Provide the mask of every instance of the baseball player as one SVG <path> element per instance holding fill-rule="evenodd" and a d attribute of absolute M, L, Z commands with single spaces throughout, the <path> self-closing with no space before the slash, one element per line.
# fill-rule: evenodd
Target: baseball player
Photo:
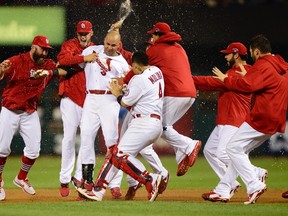
<path fill-rule="evenodd" d="M 77 129 L 80 124 L 80 121 L 82 113 L 82 109 L 86 93 L 85 82 L 85 75 L 83 70 L 78 64 L 85 62 L 90 62 L 95 61 L 97 57 L 97 53 L 92 53 L 82 57 L 82 52 L 86 47 L 94 45 L 91 41 L 91 37 L 93 36 L 92 23 L 86 20 L 82 20 L 77 23 L 76 37 L 66 41 L 62 44 L 60 52 L 57 57 L 59 64 L 65 66 L 71 66 L 75 69 L 76 73 L 72 75 L 61 77 L 59 85 L 59 96 L 61 97 L 60 108 L 62 116 L 63 126 L 62 154 L 61 160 L 60 183 L 60 194 L 63 198 L 70 194 L 69 184 L 74 167 L 76 154 L 75 149 Z M 78 156 L 74 177 L 72 177 L 72 181 L 76 186 L 81 184 L 82 174 L 81 163 Z"/>
<path fill-rule="evenodd" d="M 97 53 L 98 57 L 95 62 L 86 63 L 84 68 L 86 79 L 86 90 L 87 94 L 85 99 L 81 121 L 80 125 L 81 133 L 80 132 L 81 140 L 80 151 L 82 155 L 81 161 L 82 163 L 82 175 L 84 180 L 85 180 L 83 188 L 78 188 L 79 193 L 83 190 L 91 190 L 93 183 L 93 173 L 95 161 L 94 146 L 95 138 L 100 126 L 101 126 L 107 148 L 108 148 L 114 145 L 118 142 L 118 118 L 120 107 L 115 98 L 108 89 L 111 79 L 123 76 L 124 72 L 129 71 L 129 65 L 123 57 L 117 50 L 119 48 L 121 39 L 119 32 L 115 31 L 109 31 L 104 40 L 104 45 L 94 46 L 90 46 L 83 51 L 82 55 L 85 55 L 93 53 Z M 118 175 L 113 180 L 115 184 L 119 187 L 121 183 L 122 176 L 122 172 L 118 172 Z M 109 187 L 114 187 L 113 182 L 111 182 Z M 103 161 L 105 166 L 107 160 Z"/>
<path fill-rule="evenodd" d="M 211 76 L 192 76 L 196 87 L 198 90 L 219 91 L 218 107 L 218 111 L 216 119 L 216 125 L 209 137 L 203 151 L 204 155 L 211 167 L 221 180 L 224 175 L 228 165 L 230 163 L 230 159 L 226 151 L 226 146 L 230 139 L 235 134 L 239 127 L 245 120 L 246 117 L 250 110 L 250 102 L 252 94 L 232 91 L 226 88 L 223 82 Z M 237 71 L 241 71 L 239 64 L 242 64 L 247 71 L 252 67 L 246 63 L 247 55 L 247 49 L 241 42 L 234 42 L 228 45 L 227 49 L 219 51 L 225 55 L 225 58 L 230 69 L 225 73 L 229 76 L 235 77 L 239 77 L 243 76 Z M 215 201 L 224 201 L 213 192 L 205 193 L 201 196 L 206 200 Z M 261 168 L 255 167 L 259 177 L 264 182 L 268 174 L 266 170 Z M 230 191 L 230 200 L 240 186 L 239 182 L 235 181 Z"/>
<path fill-rule="evenodd" d="M 233 136 L 227 145 L 226 150 L 231 161 L 224 175 L 214 190 L 218 195 L 229 200 L 230 189 L 238 174 L 239 174 L 247 188 L 248 200 L 243 204 L 253 204 L 265 192 L 267 188 L 266 184 L 259 180 L 254 168 L 249 159 L 249 152 L 261 145 L 265 141 L 271 137 L 274 133 L 278 132 L 283 133 L 285 129 L 288 99 L 288 79 L 282 75 L 287 75 L 288 67 L 288 63 L 283 60 L 279 55 L 272 55 L 270 42 L 264 35 L 257 35 L 250 40 L 250 53 L 252 58 L 255 62 L 253 66 L 243 78 L 232 77 L 222 73 L 217 67 L 213 69 L 214 74 L 223 82 L 228 89 L 254 94 L 252 101 L 251 110 L 245 121 Z M 247 72 L 243 65 L 239 65 L 243 73 Z"/>
<path fill-rule="evenodd" d="M 158 155 L 153 148 L 153 144 L 151 144 L 143 149 L 139 152 L 141 155 L 148 163 L 154 172 L 158 174 L 161 174 L 162 178 L 162 180 L 159 186 L 158 194 L 162 194 L 166 189 L 169 181 L 169 175 L 168 171 L 163 165 Z M 127 180 L 129 187 L 125 197 L 126 200 L 133 200 L 136 194 L 136 191 L 143 185 L 128 175 L 127 176 Z M 128 126 L 128 125 L 133 118 L 131 115 L 126 115 L 123 123 L 122 124 L 120 135 L 120 139 L 126 131 Z M 117 80 L 122 83 L 128 84 L 128 83 L 132 76 L 131 77 L 127 77 L 119 79 Z M 148 49 L 152 44 L 153 46 L 153 41 L 151 37 L 146 44 L 146 49 Z M 122 26 L 113 26 L 118 29 Z M 133 74 L 134 75 L 134 71 L 131 71 Z"/>
<path fill-rule="evenodd" d="M 106 166 L 102 168 L 95 183 L 95 186 L 91 192 L 82 193 L 91 200 L 101 201 L 103 199 L 107 185 L 118 171 L 119 168 L 145 186 L 148 193 L 148 201 L 154 201 L 158 194 L 158 189 L 162 178 L 160 174 L 149 173 L 141 162 L 136 157 L 141 150 L 158 139 L 162 132 L 161 118 L 164 92 L 164 84 L 163 75 L 159 68 L 148 65 L 148 58 L 146 54 L 142 52 L 134 52 L 132 59 L 132 66 L 133 70 L 136 75 L 131 79 L 127 87 L 126 93 L 122 96 L 122 90 L 117 81 L 111 82 L 111 92 L 117 99 L 118 103 L 125 107 L 129 107 L 130 113 L 133 118 L 118 145 L 111 146 L 111 150 L 112 154 Z"/>
<path fill-rule="evenodd" d="M 196 97 L 196 91 L 193 79 L 192 80 L 190 64 L 188 57 L 182 46 L 178 43 L 182 40 L 180 35 L 173 32 L 168 24 L 163 22 L 157 22 L 151 30 L 147 32 L 152 37 L 154 44 L 149 47 L 150 48 L 145 51 L 148 56 L 150 65 L 154 65 L 160 68 L 164 75 L 165 87 L 163 110 L 163 132 L 161 137 L 169 144 L 173 147 L 176 155 L 176 161 L 178 165 L 177 172 L 177 176 L 183 176 L 188 170 L 195 162 L 199 151 L 201 147 L 201 141 L 192 139 L 186 136 L 179 134 L 172 126 L 187 112 L 194 102 Z M 124 77 L 128 79 L 132 77 L 133 73 L 129 73 Z"/>
<path fill-rule="evenodd" d="M 58 75 L 58 70 L 56 70 L 56 63 L 51 59 L 47 58 L 48 53 L 51 48 L 48 37 L 41 35 L 39 35 L 34 37 L 30 51 L 25 53 L 14 56 L 1 63 L 0 72 L 0 79 L 6 79 L 7 83 L 2 94 L 2 108 L 0 116 L 0 200 L 5 200 L 5 192 L 3 188 L 4 182 L 2 178 L 2 173 L 8 156 L 10 155 L 11 151 L 10 147 L 14 134 L 18 131 L 24 140 L 25 146 L 23 151 L 22 162 L 20 171 L 13 181 L 16 186 L 22 188 L 23 191 L 31 195 L 35 195 L 35 191 L 30 182 L 27 176 L 31 168 L 39 156 L 41 136 L 41 127 L 37 110 L 38 101 L 45 88 L 51 80 L 53 76 L 45 77 L 41 77 L 38 79 L 34 79 L 34 76 L 37 70 L 48 69 L 53 75 Z"/>

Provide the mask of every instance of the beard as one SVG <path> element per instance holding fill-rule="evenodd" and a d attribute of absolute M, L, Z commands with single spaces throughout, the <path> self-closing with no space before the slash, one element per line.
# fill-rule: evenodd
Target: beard
<path fill-rule="evenodd" d="M 227 66 L 228 64 L 229 68 L 232 68 L 233 67 L 235 63 L 235 59 L 233 57 L 231 60 L 227 61 Z"/>
<path fill-rule="evenodd" d="M 38 66 L 41 66 L 44 62 L 45 58 L 46 60 L 46 55 L 40 55 L 35 52 L 34 52 L 32 56 L 35 62 Z"/>

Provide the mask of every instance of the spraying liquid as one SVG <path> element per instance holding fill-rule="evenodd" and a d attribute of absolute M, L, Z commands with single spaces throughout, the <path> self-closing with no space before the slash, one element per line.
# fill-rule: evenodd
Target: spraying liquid
<path fill-rule="evenodd" d="M 122 25 L 124 21 L 129 15 L 133 10 L 131 5 L 131 1 L 129 0 L 125 0 L 125 2 L 122 2 L 120 6 L 119 13 L 119 19 L 116 23 L 121 26 Z M 113 25 L 109 30 L 108 32 L 112 30 L 113 30 Z"/>

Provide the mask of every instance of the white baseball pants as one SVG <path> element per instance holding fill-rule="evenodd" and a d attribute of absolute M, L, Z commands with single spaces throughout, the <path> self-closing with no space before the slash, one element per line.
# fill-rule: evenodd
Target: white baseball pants
<path fill-rule="evenodd" d="M 68 97 L 65 97 L 61 99 L 60 105 L 61 115 L 62 113 L 63 131 L 62 150 L 61 159 L 60 182 L 63 183 L 69 183 L 71 179 L 72 173 L 74 169 L 75 160 L 76 154 L 76 140 L 77 130 L 80 125 L 80 122 L 82 114 L 82 108 L 74 102 Z M 79 151 L 76 164 L 74 177 L 79 180 L 83 179 L 82 178 L 82 173 L 81 156 Z"/>
<path fill-rule="evenodd" d="M 247 194 L 251 194 L 260 189 L 263 188 L 263 183 L 259 179 L 256 171 L 254 167 L 251 163 L 249 159 L 249 152 L 258 147 L 271 137 L 271 135 L 262 133 L 252 128 L 248 123 L 244 122 L 240 127 L 227 145 L 227 152 L 232 162 L 228 166 L 227 171 L 217 186 L 214 191 L 217 193 L 227 195 L 230 191 L 231 186 L 236 179 L 238 174 L 239 174 L 247 189 Z"/>
<path fill-rule="evenodd" d="M 10 148 L 13 137 L 18 130 L 24 141 L 25 145 L 23 152 L 24 152 L 24 156 L 29 157 L 27 158 L 33 159 L 38 158 L 40 153 L 41 131 L 41 127 L 39 117 L 37 112 L 35 110 L 33 113 L 21 112 L 17 113 L 10 110 L 4 107 L 3 106 L 0 115 L 0 157 L 8 157 L 11 152 L 11 148 Z"/>
<path fill-rule="evenodd" d="M 162 138 L 168 142 L 173 148 L 176 156 L 176 160 L 178 164 L 183 160 L 185 156 L 190 154 L 194 148 L 198 140 L 193 140 L 188 137 L 178 133 L 174 128 L 173 130 L 173 124 L 177 122 L 189 109 L 195 101 L 195 98 L 185 97 L 168 97 L 164 97 L 162 116 L 163 117 L 162 124 L 165 129 L 162 134 Z"/>

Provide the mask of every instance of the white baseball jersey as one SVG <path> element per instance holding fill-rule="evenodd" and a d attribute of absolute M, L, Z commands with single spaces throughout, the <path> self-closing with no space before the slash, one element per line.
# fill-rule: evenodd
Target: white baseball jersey
<path fill-rule="evenodd" d="M 129 71 L 129 65 L 121 54 L 117 56 L 107 56 L 104 52 L 104 45 L 98 45 L 96 46 L 91 46 L 82 51 L 82 55 L 88 55 L 92 53 L 98 53 L 99 57 L 95 62 L 90 63 L 86 63 L 84 70 L 86 78 L 86 90 L 108 90 L 109 84 L 112 78 L 120 77 L 123 76 L 123 73 Z M 84 64 L 79 65 L 83 68 Z"/>
<path fill-rule="evenodd" d="M 161 71 L 157 66 L 151 66 L 141 74 L 133 76 L 128 85 L 127 90 L 122 99 L 125 104 L 132 107 L 130 111 L 132 115 L 137 114 L 146 115 L 155 114 L 162 115 L 162 111 L 164 92 L 164 80 L 163 75 Z"/>

